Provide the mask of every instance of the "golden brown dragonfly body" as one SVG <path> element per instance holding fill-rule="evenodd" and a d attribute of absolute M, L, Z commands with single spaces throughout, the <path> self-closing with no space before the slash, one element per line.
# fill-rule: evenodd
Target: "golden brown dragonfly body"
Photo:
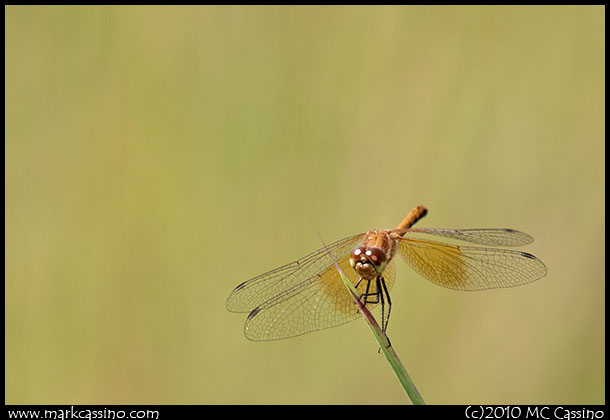
<path fill-rule="evenodd" d="M 382 330 L 387 328 L 391 305 L 389 293 L 395 278 L 394 255 L 399 254 L 418 273 L 432 282 L 447 288 L 458 290 L 478 290 L 522 285 L 544 277 L 547 271 L 543 263 L 527 252 L 490 248 L 500 246 L 521 246 L 532 242 L 533 238 L 526 234 L 512 229 L 462 229 L 412 228 L 413 224 L 426 215 L 428 210 L 419 205 L 394 229 L 382 230 L 372 229 L 365 233 L 342 239 L 299 260 L 258 276 L 237 286 L 226 301 L 228 310 L 234 312 L 249 312 L 245 327 L 246 338 L 256 341 L 273 340 L 291 337 L 339 325 L 357 319 L 359 315 L 350 295 L 345 288 L 333 263 L 335 259 L 341 269 L 356 287 L 365 305 L 382 305 Z M 462 246 L 414 237 L 411 234 L 424 234 L 469 242 L 487 247 Z"/>

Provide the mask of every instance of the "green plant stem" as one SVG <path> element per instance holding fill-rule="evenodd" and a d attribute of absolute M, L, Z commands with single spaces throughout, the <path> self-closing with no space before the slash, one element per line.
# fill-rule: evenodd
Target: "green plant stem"
<path fill-rule="evenodd" d="M 403 388 L 414 405 L 421 405 L 425 404 L 423 399 L 392 346 L 387 336 L 381 329 L 376 320 L 371 313 L 361 301 L 359 294 L 354 286 L 340 268 L 336 261 L 333 261 L 345 285 L 349 291 L 360 312 L 371 330 L 380 347 Z"/>

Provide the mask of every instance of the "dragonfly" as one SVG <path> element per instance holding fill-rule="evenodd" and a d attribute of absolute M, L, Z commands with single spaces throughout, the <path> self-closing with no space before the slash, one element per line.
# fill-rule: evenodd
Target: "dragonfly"
<path fill-rule="evenodd" d="M 231 312 L 248 313 L 244 328 L 245 336 L 252 341 L 279 340 L 338 326 L 357 319 L 360 315 L 353 299 L 340 278 L 335 262 L 356 288 L 366 308 L 382 307 L 382 332 L 386 332 L 391 310 L 390 291 L 396 279 L 395 257 L 397 253 L 413 270 L 431 282 L 449 289 L 470 291 L 519 286 L 538 280 L 547 274 L 547 269 L 543 262 L 528 252 L 500 249 L 495 247 L 516 247 L 529 244 L 534 241 L 530 235 L 516 230 L 503 228 L 471 229 L 413 228 L 414 224 L 429 212 L 421 204 L 411 211 L 395 229 L 375 229 L 339 240 L 302 258 L 239 284 L 228 297 L 226 307 Z M 465 246 L 429 239 L 434 237 L 466 242 L 480 246 Z"/>

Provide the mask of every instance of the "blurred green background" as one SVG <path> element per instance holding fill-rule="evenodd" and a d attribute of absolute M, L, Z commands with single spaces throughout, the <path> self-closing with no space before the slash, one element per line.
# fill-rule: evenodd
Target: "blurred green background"
<path fill-rule="evenodd" d="M 518 288 L 468 293 L 446 290 L 424 280 L 399 261 L 389 337 L 427 403 L 476 403 L 605 404 L 604 27 L 604 7 L 5 7 L 5 368 L 5 403 L 339 403 L 408 403 L 404 394 L 363 321 L 275 343 L 251 343 L 243 336 L 244 315 L 226 312 L 225 301 L 231 290 L 244 280 L 298 258 L 322 246 L 317 231 L 329 242 L 372 228 L 392 228 L 418 203 L 430 210 L 418 227 L 512 227 L 532 234 L 537 241 L 525 249 L 546 262 L 550 274 L 538 282 Z"/>

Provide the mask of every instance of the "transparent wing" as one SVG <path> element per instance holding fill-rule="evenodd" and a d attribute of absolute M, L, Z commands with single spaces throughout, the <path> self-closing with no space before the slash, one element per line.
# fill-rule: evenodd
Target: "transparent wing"
<path fill-rule="evenodd" d="M 508 246 L 513 247 L 527 245 L 534 241 L 533 237 L 523 232 L 512 229 L 505 228 L 501 229 L 451 229 L 429 228 L 413 228 L 402 230 L 396 230 L 396 232 L 413 233 L 421 233 L 444 237 L 473 243 L 481 245 L 494 246 Z"/>
<path fill-rule="evenodd" d="M 333 263 L 327 252 L 330 252 L 337 260 L 350 253 L 364 237 L 364 233 L 350 237 L 345 238 L 320 249 L 296 261 L 263 274 L 242 283 L 235 288 L 228 298 L 226 305 L 227 309 L 232 312 L 249 312 L 266 302 L 272 299 L 278 300 L 287 299 L 316 280 L 319 275 L 327 271 Z"/>
<path fill-rule="evenodd" d="M 458 290 L 480 290 L 492 288 L 511 287 L 529 283 L 545 276 L 547 272 L 545 265 L 534 256 L 526 252 L 497 249 L 460 246 L 425 240 L 406 238 L 400 238 L 399 245 L 399 252 L 409 265 L 422 276 L 439 285 L 448 288 Z"/>
<path fill-rule="evenodd" d="M 245 326 L 245 333 L 247 338 L 254 341 L 274 340 L 292 337 L 307 333 L 337 326 L 356 319 L 360 316 L 351 296 L 345 287 L 334 265 L 330 265 L 324 272 L 314 277 L 313 281 L 309 281 L 295 293 L 291 293 L 287 300 L 283 294 L 267 301 L 252 311 L 247 318 Z M 358 274 L 351 268 L 348 254 L 337 260 L 341 269 L 351 282 L 355 285 L 359 279 Z M 395 267 L 392 260 L 384 271 L 384 279 L 389 290 L 393 286 L 395 277 Z M 358 287 L 359 292 L 364 294 L 366 287 L 366 281 L 362 281 Z M 377 304 L 366 303 L 368 309 L 374 308 Z M 376 292 L 375 287 L 372 283 L 369 292 Z"/>

